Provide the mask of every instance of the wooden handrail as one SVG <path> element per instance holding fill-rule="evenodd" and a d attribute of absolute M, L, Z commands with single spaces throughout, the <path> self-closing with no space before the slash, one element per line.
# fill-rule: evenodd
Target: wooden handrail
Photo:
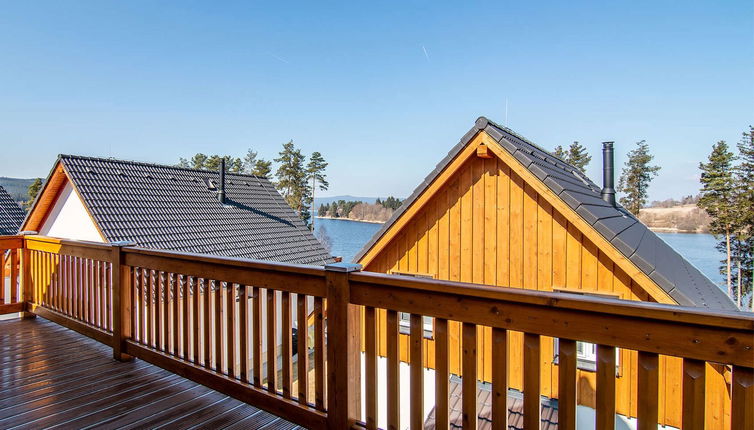
<path fill-rule="evenodd" d="M 11 308 L 41 315 L 112 346 L 116 359 L 141 358 L 311 428 L 345 428 L 360 425 L 362 400 L 366 404 L 364 424 L 368 428 L 377 428 L 378 357 L 386 356 L 388 424 L 399 425 L 402 408 L 410 408 L 412 428 L 422 424 L 424 355 L 429 351 L 434 352 L 437 391 L 435 419 L 440 426 L 448 423 L 448 390 L 449 324 L 460 324 L 463 374 L 463 395 L 464 426 L 474 428 L 477 357 L 478 333 L 491 329 L 493 363 L 507 363 L 512 353 L 510 333 L 523 333 L 523 391 L 539 392 L 543 336 L 561 339 L 559 391 L 562 428 L 575 428 L 576 388 L 576 342 L 597 343 L 597 390 L 604 393 L 596 405 L 599 428 L 609 428 L 615 412 L 615 348 L 638 351 L 639 428 L 652 428 L 657 420 L 658 358 L 669 356 L 684 359 L 683 403 L 696 406 L 684 416 L 684 426 L 704 415 L 704 370 L 707 362 L 732 366 L 730 421 L 753 416 L 754 315 L 632 301 L 505 288 L 365 272 L 346 267 L 326 268 L 211 256 L 30 236 L 0 236 L 0 248 L 16 246 L 23 288 L 22 301 Z M 510 376 L 506 368 L 492 368 L 493 421 L 502 427 L 507 419 L 507 390 Z M 524 397 L 525 422 L 538 423 L 539 395 Z M 399 340 L 399 311 L 411 314 L 408 352 Z M 425 344 L 422 316 L 436 318 L 433 344 Z M 364 347 L 367 393 L 359 390 L 362 333 L 365 337 Z M 400 360 L 409 361 L 411 381 L 400 381 Z M 400 389 L 409 391 L 410 405 L 399 403 Z M 292 342 L 293 318 L 298 318 L 298 342 Z"/>

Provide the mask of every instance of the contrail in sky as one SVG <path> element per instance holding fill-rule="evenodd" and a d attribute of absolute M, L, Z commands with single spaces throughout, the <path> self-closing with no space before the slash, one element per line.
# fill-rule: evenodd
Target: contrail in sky
<path fill-rule="evenodd" d="M 424 45 L 422 45 L 422 48 L 425 56 L 428 62 L 429 60 L 430 62 L 430 59 L 427 51 Z"/>
<path fill-rule="evenodd" d="M 290 64 L 289 62 L 282 58 L 274 54 L 270 53 L 271 56 L 281 62 L 286 64 Z"/>

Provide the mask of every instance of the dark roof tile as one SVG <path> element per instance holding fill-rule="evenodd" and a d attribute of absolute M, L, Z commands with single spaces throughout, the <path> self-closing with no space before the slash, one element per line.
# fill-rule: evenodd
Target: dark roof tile
<path fill-rule="evenodd" d="M 285 202 L 269 180 L 257 176 L 226 173 L 226 205 L 220 204 L 216 193 L 207 184 L 219 181 L 217 172 L 109 159 L 62 155 L 61 162 L 108 241 L 133 241 L 142 247 L 234 257 L 269 260 L 289 263 L 322 265 L 331 262 L 332 258 Z"/>
<path fill-rule="evenodd" d="M 1 185 L 0 188 L 0 235 L 13 235 L 17 234 L 21 226 L 25 216 L 25 212 L 13 199 Z"/>

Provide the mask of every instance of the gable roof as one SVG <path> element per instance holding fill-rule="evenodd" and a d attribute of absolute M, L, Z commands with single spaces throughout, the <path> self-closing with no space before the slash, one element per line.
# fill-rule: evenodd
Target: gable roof
<path fill-rule="evenodd" d="M 576 168 L 507 128 L 494 123 L 481 116 L 473 127 L 409 196 L 403 204 L 362 249 L 353 260 L 361 260 L 389 229 L 426 190 L 463 150 L 479 132 L 483 131 L 539 180 L 595 230 L 680 305 L 726 310 L 738 310 L 735 305 L 722 290 L 622 206 L 613 207 L 601 198 L 601 188 Z"/>
<path fill-rule="evenodd" d="M 17 204 L 6 190 L 0 185 L 0 235 L 14 235 L 18 233 L 25 216 L 24 210 Z"/>
<path fill-rule="evenodd" d="M 70 180 L 96 225 L 108 242 L 133 241 L 140 247 L 291 263 L 321 265 L 331 262 L 332 258 L 284 200 L 269 180 L 257 176 L 232 173 L 226 173 L 226 201 L 224 205 L 218 201 L 216 185 L 219 181 L 219 172 L 137 162 L 68 155 L 60 155 L 51 175 L 63 174 Z M 38 208 L 36 201 L 32 213 Z"/>

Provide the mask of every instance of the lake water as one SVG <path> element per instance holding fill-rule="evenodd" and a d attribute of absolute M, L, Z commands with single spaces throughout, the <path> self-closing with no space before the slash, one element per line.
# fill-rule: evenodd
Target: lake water
<path fill-rule="evenodd" d="M 717 242 L 713 235 L 703 234 L 657 233 L 661 238 L 722 288 L 725 280 L 719 271 L 720 260 L 725 257 L 714 248 Z M 315 222 L 315 230 L 325 229 L 332 242 L 331 251 L 333 255 L 342 256 L 345 262 L 350 262 L 356 254 L 371 237 L 381 228 L 382 224 L 377 224 L 346 220 L 321 219 L 317 218 Z"/>

